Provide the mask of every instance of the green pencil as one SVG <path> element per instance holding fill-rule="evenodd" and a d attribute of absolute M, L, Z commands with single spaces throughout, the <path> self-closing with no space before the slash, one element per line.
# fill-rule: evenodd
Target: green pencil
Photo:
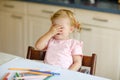
<path fill-rule="evenodd" d="M 16 75 L 15 73 L 16 77 L 19 77 L 19 75 L 16 71 Z"/>
<path fill-rule="evenodd" d="M 18 75 L 20 74 L 16 72 L 16 74 L 15 72 L 16 77 L 21 77 Z M 20 80 L 22 79 L 17 79 Z"/>
<path fill-rule="evenodd" d="M 48 80 L 52 77 L 54 76 L 49 76 L 47 77 L 43 80 Z"/>

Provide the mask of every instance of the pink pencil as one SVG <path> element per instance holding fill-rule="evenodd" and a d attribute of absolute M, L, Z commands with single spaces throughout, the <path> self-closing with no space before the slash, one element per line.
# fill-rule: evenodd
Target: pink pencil
<path fill-rule="evenodd" d="M 18 77 L 14 78 L 18 80 L 19 79 L 36 79 L 34 78 L 43 79 L 47 77 L 48 76 L 25 76 L 23 77 Z"/>

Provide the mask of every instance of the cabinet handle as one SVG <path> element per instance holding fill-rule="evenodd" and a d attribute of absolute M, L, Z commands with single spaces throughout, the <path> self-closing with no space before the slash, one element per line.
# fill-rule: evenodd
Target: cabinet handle
<path fill-rule="evenodd" d="M 89 28 L 81 27 L 81 30 L 90 31 L 93 29 Z"/>
<path fill-rule="evenodd" d="M 12 18 L 18 19 L 22 19 L 22 16 L 12 15 Z"/>
<path fill-rule="evenodd" d="M 42 10 L 43 13 L 53 14 L 55 12 L 47 10 Z"/>
<path fill-rule="evenodd" d="M 14 6 L 12 5 L 4 4 L 4 7 L 10 8 L 14 8 Z"/>
<path fill-rule="evenodd" d="M 93 20 L 98 21 L 105 22 L 109 22 L 107 21 L 109 20 L 105 19 L 96 18 L 94 16 Z"/>

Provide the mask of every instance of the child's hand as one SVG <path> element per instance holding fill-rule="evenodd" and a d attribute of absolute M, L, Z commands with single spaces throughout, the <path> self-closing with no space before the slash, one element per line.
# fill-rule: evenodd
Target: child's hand
<path fill-rule="evenodd" d="M 64 26 L 60 25 L 54 24 L 56 25 L 52 25 L 49 31 L 51 33 L 52 33 L 53 36 L 57 34 L 62 33 L 63 27 Z"/>

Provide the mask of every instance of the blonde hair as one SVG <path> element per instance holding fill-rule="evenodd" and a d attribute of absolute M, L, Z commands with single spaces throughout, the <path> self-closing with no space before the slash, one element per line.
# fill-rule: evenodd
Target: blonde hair
<path fill-rule="evenodd" d="M 78 21 L 76 21 L 74 15 L 72 11 L 65 9 L 61 9 L 59 10 L 51 16 L 51 20 L 53 23 L 53 20 L 59 17 L 68 17 L 70 19 L 71 25 L 72 26 L 73 26 L 78 30 L 80 31 L 80 25 Z"/>

